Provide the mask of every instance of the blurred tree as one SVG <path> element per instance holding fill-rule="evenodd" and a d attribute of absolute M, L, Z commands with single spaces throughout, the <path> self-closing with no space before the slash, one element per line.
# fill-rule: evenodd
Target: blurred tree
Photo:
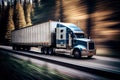
<path fill-rule="evenodd" d="M 32 25 L 31 19 L 31 15 L 32 9 L 33 8 L 31 3 L 29 1 L 29 3 L 25 1 L 24 4 L 24 10 L 26 23 L 26 26 Z"/>
<path fill-rule="evenodd" d="M 13 9 L 10 5 L 9 7 L 8 14 L 7 18 L 8 16 L 7 23 L 7 27 L 6 25 L 7 31 L 6 29 L 5 39 L 9 42 L 11 39 L 11 31 L 14 30 L 14 26 L 13 17 Z"/>
<path fill-rule="evenodd" d="M 63 0 L 60 0 L 59 11 L 60 9 L 59 14 L 60 14 L 59 18 L 61 22 L 64 22 L 64 18 L 63 9 Z"/>
<path fill-rule="evenodd" d="M 0 25 L 2 25 L 2 1 L 0 4 Z M 3 37 L 2 36 L 1 31 L 1 26 L 0 28 L 0 37 L 1 37 Z M 1 41 L 1 39 L 2 38 L 0 38 L 0 43 Z"/>
<path fill-rule="evenodd" d="M 35 4 L 35 7 L 39 7 L 40 5 L 40 0 L 34 0 Z"/>
<path fill-rule="evenodd" d="M 25 27 L 26 25 L 26 23 L 24 13 L 23 7 L 21 6 L 20 2 L 17 2 L 14 8 L 14 19 L 15 29 L 19 29 Z"/>
<path fill-rule="evenodd" d="M 0 2 L 0 21 L 1 23 L 1 19 L 2 9 L 2 4 Z"/>
<path fill-rule="evenodd" d="M 87 22 L 86 27 L 86 31 L 88 39 L 89 37 L 93 37 L 92 31 L 93 32 L 92 30 L 94 25 L 93 22 L 92 14 L 94 13 L 95 9 L 96 0 L 84 0 L 87 7 L 87 10 L 88 18 L 86 22 Z"/>
<path fill-rule="evenodd" d="M 0 15 L 1 15 L 0 20 L 0 43 L 5 43 L 5 36 L 6 28 L 7 20 L 6 22 L 7 16 L 8 8 L 5 3 L 4 0 L 2 0 L 1 7 L 1 8 L 0 12 L 1 10 Z"/>

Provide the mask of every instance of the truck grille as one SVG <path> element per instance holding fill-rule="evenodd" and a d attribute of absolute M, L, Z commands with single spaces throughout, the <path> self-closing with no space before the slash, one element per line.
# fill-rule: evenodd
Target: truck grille
<path fill-rule="evenodd" d="M 94 48 L 94 43 L 89 43 L 89 50 L 93 50 L 95 47 Z"/>

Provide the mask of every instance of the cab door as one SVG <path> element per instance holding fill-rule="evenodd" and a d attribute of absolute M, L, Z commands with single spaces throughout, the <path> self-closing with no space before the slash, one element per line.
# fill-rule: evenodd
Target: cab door
<path fill-rule="evenodd" d="M 57 27 L 56 30 L 56 47 L 59 48 L 66 48 L 66 44 L 67 46 L 66 41 L 66 27 Z"/>

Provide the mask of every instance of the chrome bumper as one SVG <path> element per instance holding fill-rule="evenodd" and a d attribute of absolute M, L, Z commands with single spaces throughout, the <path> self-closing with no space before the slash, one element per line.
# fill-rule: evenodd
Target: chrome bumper
<path fill-rule="evenodd" d="M 96 49 L 92 50 L 88 50 L 84 51 L 81 52 L 81 56 L 89 56 L 96 55 Z"/>

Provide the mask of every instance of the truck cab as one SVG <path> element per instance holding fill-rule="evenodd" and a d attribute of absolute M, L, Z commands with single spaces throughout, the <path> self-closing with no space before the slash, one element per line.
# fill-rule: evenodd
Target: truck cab
<path fill-rule="evenodd" d="M 72 55 L 76 58 L 80 58 L 82 56 L 88 56 L 90 58 L 97 53 L 96 52 L 94 41 L 92 39 L 88 39 L 86 38 L 84 33 L 80 28 L 73 24 L 69 23 L 58 23 L 56 29 L 56 48 L 60 49 L 64 49 L 69 50 L 71 55 Z"/>

